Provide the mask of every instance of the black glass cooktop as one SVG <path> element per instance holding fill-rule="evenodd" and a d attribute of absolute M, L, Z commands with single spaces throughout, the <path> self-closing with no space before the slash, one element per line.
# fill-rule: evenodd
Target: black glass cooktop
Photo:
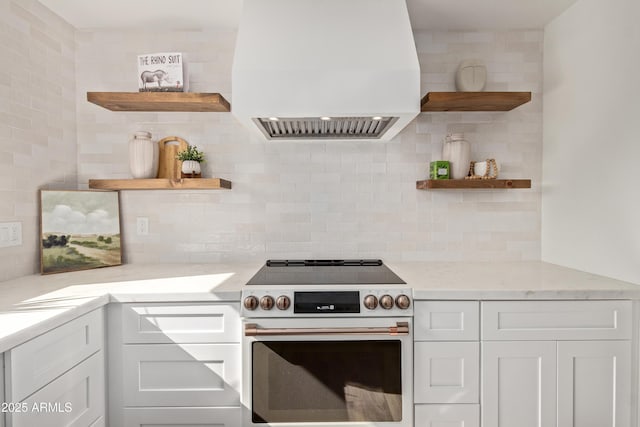
<path fill-rule="evenodd" d="M 263 285 L 267 286 L 290 285 L 333 285 L 402 284 L 406 283 L 378 259 L 351 259 L 347 260 L 268 260 L 246 285 Z"/>

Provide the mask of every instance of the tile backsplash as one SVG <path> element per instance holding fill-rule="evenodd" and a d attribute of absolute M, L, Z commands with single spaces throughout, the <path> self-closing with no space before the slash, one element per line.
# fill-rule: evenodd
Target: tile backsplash
<path fill-rule="evenodd" d="M 204 175 L 232 180 L 234 189 L 211 191 L 122 191 L 121 204 L 125 262 L 130 263 L 157 262 L 207 262 L 290 257 L 380 257 L 390 260 L 527 260 L 540 258 L 540 191 L 542 136 L 541 92 L 542 80 L 542 31 L 494 32 L 417 32 L 415 38 L 422 71 L 422 92 L 454 89 L 454 73 L 461 59 L 480 58 L 488 67 L 487 90 L 531 91 L 533 101 L 507 113 L 422 113 L 391 142 L 262 142 L 227 113 L 121 113 L 108 111 L 86 101 L 86 91 L 137 91 L 136 55 L 147 52 L 168 51 L 184 52 L 192 92 L 220 92 L 231 101 L 231 70 L 235 40 L 235 31 L 123 32 L 107 31 L 76 31 L 75 36 L 75 98 L 77 147 L 67 144 L 66 149 L 77 154 L 77 187 L 83 189 L 90 178 L 129 178 L 127 140 L 135 130 L 150 130 L 156 140 L 173 134 L 205 150 Z M 496 158 L 503 178 L 532 178 L 531 190 L 431 191 L 416 190 L 414 181 L 427 178 L 429 161 L 439 159 L 443 137 L 450 132 L 464 132 L 471 143 L 473 160 Z M 139 236 L 135 234 L 136 217 L 149 217 L 149 235 Z M 37 216 L 37 208 L 29 208 L 28 216 Z M 37 249 L 29 248 L 30 255 L 37 258 Z"/>

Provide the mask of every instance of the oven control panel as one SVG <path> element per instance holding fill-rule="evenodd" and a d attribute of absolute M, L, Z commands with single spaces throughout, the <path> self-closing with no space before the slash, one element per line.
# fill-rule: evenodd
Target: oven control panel
<path fill-rule="evenodd" d="M 392 288 L 376 287 L 374 288 L 363 288 L 355 290 L 345 290 L 335 291 L 324 289 L 311 289 L 302 291 L 291 289 L 274 290 L 252 289 L 245 289 L 242 293 L 241 310 L 242 316 L 248 318 L 299 317 L 374 317 L 413 316 L 412 290 L 408 288 Z"/>

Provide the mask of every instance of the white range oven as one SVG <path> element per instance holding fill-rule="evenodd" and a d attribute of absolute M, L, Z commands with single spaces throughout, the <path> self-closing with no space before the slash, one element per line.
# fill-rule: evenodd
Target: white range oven
<path fill-rule="evenodd" d="M 276 260 L 268 262 L 245 286 L 242 293 L 243 337 L 242 343 L 243 363 L 243 427 L 279 426 L 287 427 L 329 426 L 336 427 L 413 427 L 413 400 L 412 379 L 413 355 L 411 289 L 379 260 Z"/>

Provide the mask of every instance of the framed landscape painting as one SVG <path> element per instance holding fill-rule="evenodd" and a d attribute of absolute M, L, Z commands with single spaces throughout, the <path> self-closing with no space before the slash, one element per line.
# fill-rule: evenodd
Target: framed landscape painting
<path fill-rule="evenodd" d="M 122 264 L 119 205 L 119 193 L 114 191 L 64 191 L 40 190 L 41 218 L 41 273 L 46 274 L 91 269 L 118 265 Z"/>

